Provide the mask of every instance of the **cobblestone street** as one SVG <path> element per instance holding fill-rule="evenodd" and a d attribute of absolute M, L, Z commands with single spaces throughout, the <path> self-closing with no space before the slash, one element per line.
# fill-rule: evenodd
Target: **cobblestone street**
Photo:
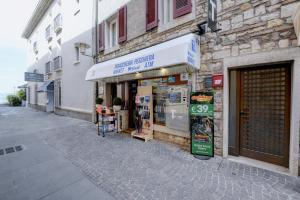
<path fill-rule="evenodd" d="M 295 200 L 300 199 L 300 179 L 257 168 L 231 162 L 218 157 L 205 161 L 198 160 L 187 152 L 175 147 L 155 140 L 147 143 L 119 134 L 109 134 L 105 138 L 97 136 L 95 125 L 89 122 L 54 115 L 23 108 L 8 108 L 2 107 L 0 111 L 0 140 L 14 136 L 25 139 L 27 135 L 33 134 L 47 144 L 57 150 L 58 154 L 61 155 L 82 171 L 84 175 L 102 191 L 104 191 L 117 200 L 126 199 L 132 200 L 137 199 L 151 200 L 160 199 L 185 200 L 196 199 L 222 199 L 226 200 L 243 199 L 250 199 L 254 200 L 265 199 L 275 200 L 280 199 L 285 199 Z M 0 169 L 4 166 L 0 155 Z M 3 178 L 0 182 L 0 192 L 2 186 Z M 1 148 L 5 146 L 1 141 Z M 30 150 L 25 148 L 24 152 Z"/>

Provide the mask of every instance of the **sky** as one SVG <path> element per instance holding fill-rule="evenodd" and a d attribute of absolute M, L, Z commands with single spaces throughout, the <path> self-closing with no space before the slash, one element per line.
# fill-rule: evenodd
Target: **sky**
<path fill-rule="evenodd" d="M 26 40 L 20 37 L 28 21 L 31 16 L 33 11 L 39 0 L 9 0 L 7 1 L 2 1 L 0 8 L 0 25 L 1 29 L 0 34 L 0 93 L 12 93 L 16 90 L 19 85 L 25 84 L 24 77 L 24 73 L 27 69 L 26 46 Z"/>

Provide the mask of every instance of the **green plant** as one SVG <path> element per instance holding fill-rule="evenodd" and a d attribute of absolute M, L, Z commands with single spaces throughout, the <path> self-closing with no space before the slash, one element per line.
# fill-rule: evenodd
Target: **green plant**
<path fill-rule="evenodd" d="M 98 99 L 97 97 L 95 102 L 97 103 L 95 104 L 102 104 L 103 103 L 103 99 L 98 97 Z"/>
<path fill-rule="evenodd" d="M 123 100 L 121 98 L 117 97 L 113 99 L 113 105 L 116 106 L 122 106 L 123 104 Z"/>
<path fill-rule="evenodd" d="M 7 98 L 8 103 L 12 106 L 20 106 L 22 102 L 20 98 L 18 96 L 14 95 L 8 95 Z"/>
<path fill-rule="evenodd" d="M 22 89 L 18 91 L 17 94 L 17 95 L 20 99 L 25 101 L 26 99 L 26 94 L 25 90 Z"/>

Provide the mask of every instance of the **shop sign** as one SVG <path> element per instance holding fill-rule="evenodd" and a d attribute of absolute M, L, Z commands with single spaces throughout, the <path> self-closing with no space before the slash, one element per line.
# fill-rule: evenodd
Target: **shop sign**
<path fill-rule="evenodd" d="M 86 80 L 95 80 L 105 78 L 112 77 L 146 71 L 167 67 L 175 66 L 180 64 L 184 64 L 196 69 L 200 69 L 200 36 L 191 33 L 150 47 L 122 56 L 96 64 L 90 69 L 88 71 L 86 75 Z"/>
<path fill-rule="evenodd" d="M 213 157 L 214 155 L 214 109 L 213 111 L 214 105 L 214 92 L 196 92 L 191 94 L 190 99 L 190 121 L 191 143 L 191 153 L 195 155 L 200 155 Z"/>
<path fill-rule="evenodd" d="M 217 0 L 207 0 L 209 1 L 208 6 L 208 27 L 213 31 L 215 31 L 217 26 Z"/>
<path fill-rule="evenodd" d="M 35 73 L 25 72 L 25 81 L 34 82 L 44 82 L 44 75 L 42 74 Z"/>
<path fill-rule="evenodd" d="M 219 75 L 213 75 L 212 80 L 212 84 L 213 88 L 223 87 L 223 75 L 221 74 L 217 74 Z"/>

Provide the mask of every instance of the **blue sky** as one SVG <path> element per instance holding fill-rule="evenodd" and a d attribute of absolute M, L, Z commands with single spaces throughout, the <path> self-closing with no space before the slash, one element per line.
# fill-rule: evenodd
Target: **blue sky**
<path fill-rule="evenodd" d="M 3 1 L 0 8 L 0 25 L 1 29 L 0 34 L 0 93 L 12 93 L 17 86 L 24 84 L 24 73 L 27 68 L 26 48 L 26 40 L 21 37 L 22 32 L 34 9 L 38 1 L 39 0 L 10 0 L 8 1 Z"/>

